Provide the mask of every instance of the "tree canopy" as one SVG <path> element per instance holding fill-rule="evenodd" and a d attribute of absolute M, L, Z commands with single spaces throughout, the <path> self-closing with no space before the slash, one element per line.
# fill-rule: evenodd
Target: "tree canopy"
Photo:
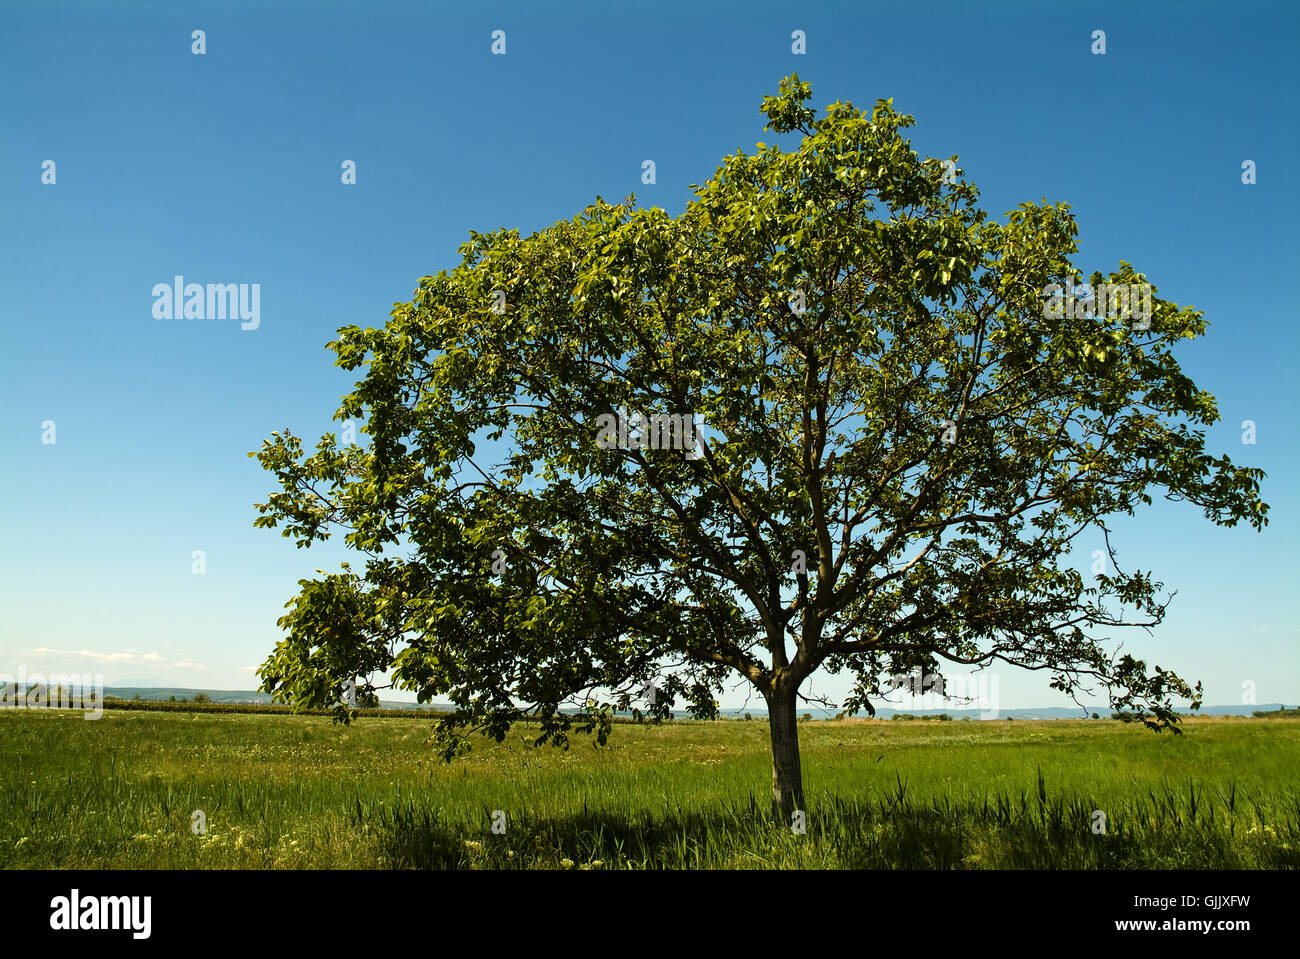
<path fill-rule="evenodd" d="M 1175 724 L 1174 699 L 1200 700 L 1200 687 L 1113 648 L 1117 628 L 1160 624 L 1169 598 L 1152 572 L 1121 568 L 1107 522 L 1162 497 L 1191 504 L 1217 525 L 1267 525 L 1258 471 L 1206 452 L 1204 428 L 1219 419 L 1215 400 L 1180 371 L 1173 347 L 1206 331 L 1202 313 L 1166 299 L 1128 263 L 1089 277 L 1094 297 L 1075 297 L 1076 226 L 1067 203 L 1024 203 L 998 223 L 977 207 L 978 193 L 951 160 L 919 157 L 901 133 L 914 122 L 882 99 L 868 112 L 837 101 L 820 114 L 807 106 L 812 88 L 792 75 L 761 106 L 777 142 L 728 156 L 680 214 L 598 199 L 573 218 L 527 236 L 511 229 L 471 233 L 456 267 L 427 277 L 381 328 L 344 327 L 330 346 L 342 368 L 363 371 L 334 418 L 362 420 L 369 444 L 341 446 L 327 434 L 309 455 L 286 429 L 253 454 L 279 481 L 256 521 L 306 545 L 340 531 L 366 564 L 304 581 L 281 623 L 288 634 L 262 668 L 263 689 L 315 708 L 336 703 L 348 678 L 390 670 L 395 685 L 458 707 L 438 728 L 448 756 L 477 728 L 499 737 L 525 715 L 540 720 L 538 741 L 566 744 L 575 727 L 606 737 L 613 708 L 661 719 L 681 704 L 698 718 L 714 717 L 724 682 L 747 681 L 767 700 L 774 747 L 774 803 L 785 813 L 803 803 L 794 702 L 814 669 L 852 675 L 847 710 L 873 712 L 896 674 L 1003 663 L 1050 673 L 1054 687 L 1073 695 L 1095 686 L 1156 729 Z M 1068 559 L 1081 534 L 1106 545 L 1108 570 L 1088 580 Z M 1149 312 L 1107 309 L 1105 289 L 1146 290 Z M 680 442 L 656 443 L 673 416 Z M 612 445 L 608 423 L 633 423 Z"/>

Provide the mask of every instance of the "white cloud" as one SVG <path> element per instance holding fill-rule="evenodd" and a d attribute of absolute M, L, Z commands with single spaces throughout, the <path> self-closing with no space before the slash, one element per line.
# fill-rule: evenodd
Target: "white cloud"
<path fill-rule="evenodd" d="M 63 650 L 48 648 L 34 648 L 20 651 L 22 657 L 36 660 L 52 658 L 81 660 L 101 665 L 148 665 L 190 671 L 206 671 L 210 668 L 207 664 L 191 660 L 170 660 L 156 652 L 140 652 L 133 649 L 108 653 L 89 650 Z"/>
<path fill-rule="evenodd" d="M 142 653 L 133 650 L 111 653 L 104 653 L 87 650 L 62 650 L 46 648 L 37 648 L 21 651 L 21 655 L 36 657 L 74 657 L 100 663 L 155 664 L 166 664 L 167 660 L 156 652 Z"/>
<path fill-rule="evenodd" d="M 116 651 L 61 649 L 38 647 L 19 650 L 10 655 L 0 656 L 0 669 L 7 668 L 12 672 L 14 666 L 19 664 L 30 673 L 71 671 L 103 674 L 106 685 L 135 686 L 173 686 L 218 689 L 252 689 L 261 684 L 257 674 L 258 666 L 237 666 L 215 665 L 186 658 L 174 658 L 157 651 L 132 648 Z"/>

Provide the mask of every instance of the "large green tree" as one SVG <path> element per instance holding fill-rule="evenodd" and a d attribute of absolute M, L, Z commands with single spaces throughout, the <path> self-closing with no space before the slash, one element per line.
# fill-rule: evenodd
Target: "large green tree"
<path fill-rule="evenodd" d="M 724 682 L 747 681 L 767 701 L 772 746 L 774 807 L 783 817 L 803 804 L 795 702 L 815 669 L 852 674 L 846 709 L 871 712 L 897 674 L 1003 663 L 1046 672 L 1067 693 L 1098 687 L 1156 729 L 1175 724 L 1174 699 L 1199 701 L 1201 688 L 1114 649 L 1113 628 L 1159 624 L 1169 599 L 1149 572 L 1119 570 L 1085 578 L 1069 557 L 1079 535 L 1113 553 L 1107 521 L 1162 496 L 1195 504 L 1215 524 L 1265 526 L 1258 471 L 1206 453 L 1202 427 L 1218 420 L 1215 400 L 1180 372 L 1172 347 L 1205 331 L 1202 314 L 1152 294 L 1141 321 L 1073 298 L 1076 227 L 1066 204 L 1024 204 L 997 223 L 976 207 L 978 193 L 951 161 L 920 158 L 900 132 L 914 122 L 883 99 L 868 114 L 841 101 L 816 114 L 809 85 L 791 75 L 762 104 L 768 127 L 786 142 L 728 156 L 679 215 L 599 200 L 572 219 L 526 237 L 513 230 L 471 234 L 458 267 L 426 278 L 383 328 L 344 327 L 330 347 L 344 369 L 365 371 L 334 417 L 364 421 L 366 447 L 324 436 L 310 456 L 287 430 L 253 453 L 279 480 L 256 522 L 309 544 L 340 528 L 366 565 L 305 581 L 280 623 L 288 634 L 262 668 L 263 689 L 310 707 L 337 703 L 348 678 L 389 670 L 397 686 L 457 705 L 437 730 L 448 757 L 477 729 L 499 737 L 525 715 L 541 719 L 539 744 L 585 729 L 605 741 L 612 707 L 658 720 L 682 702 L 695 717 L 713 717 Z M 1148 280 L 1124 263 L 1091 285 L 1144 286 Z"/>

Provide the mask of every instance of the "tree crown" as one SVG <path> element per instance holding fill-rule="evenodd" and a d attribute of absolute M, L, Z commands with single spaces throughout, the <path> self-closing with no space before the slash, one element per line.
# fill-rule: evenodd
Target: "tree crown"
<path fill-rule="evenodd" d="M 1054 686 L 1073 694 L 1095 681 L 1157 728 L 1175 722 L 1172 698 L 1201 696 L 1175 674 L 1109 650 L 1107 628 L 1159 624 L 1168 601 L 1150 572 L 1120 570 L 1106 521 L 1163 497 L 1191 502 L 1218 525 L 1268 523 L 1258 490 L 1263 473 L 1206 453 L 1203 428 L 1219 418 L 1214 399 L 1183 375 L 1171 352 L 1177 341 L 1205 333 L 1203 314 L 1164 299 L 1128 264 L 1090 277 L 1093 305 L 1072 298 L 1076 226 L 1066 204 L 1025 203 L 994 223 L 954 161 L 920 158 L 900 132 L 914 123 L 882 99 L 867 113 L 839 101 L 817 115 L 808 84 L 791 75 L 762 104 L 769 131 L 801 137 L 795 150 L 767 144 L 727 157 L 679 215 L 598 199 L 574 218 L 525 237 L 513 229 L 471 234 L 456 268 L 422 278 L 411 302 L 396 304 L 384 328 L 345 327 L 330 346 L 342 368 L 365 371 L 335 417 L 364 419 L 370 445 L 342 448 L 327 434 L 309 456 L 287 430 L 253 454 L 280 482 L 256 521 L 307 544 L 345 528 L 347 545 L 368 555 L 365 567 L 304 581 L 281 624 L 288 634 L 263 667 L 264 688 L 313 707 L 330 704 L 348 677 L 391 669 L 396 684 L 459 706 L 442 728 L 449 754 L 466 726 L 501 734 L 525 713 L 543 719 L 540 741 L 568 742 L 567 704 L 587 707 L 580 725 L 603 739 L 614 707 L 663 718 L 680 699 L 696 717 L 713 717 L 724 681 L 743 677 L 766 696 L 792 695 L 816 668 L 851 672 L 855 685 L 845 707 L 872 712 L 895 673 L 1002 662 L 1051 672 Z M 1104 541 L 1114 569 L 1089 582 L 1062 560 L 1085 530 Z M 1107 309 L 1107 290 L 1147 294 L 1141 323 Z M 685 449 L 645 441 L 672 424 Z"/>

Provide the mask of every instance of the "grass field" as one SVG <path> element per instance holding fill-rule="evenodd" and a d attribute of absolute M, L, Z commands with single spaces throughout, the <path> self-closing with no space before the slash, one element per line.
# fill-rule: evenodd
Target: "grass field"
<path fill-rule="evenodd" d="M 471 755 L 444 766 L 425 743 L 429 723 L 419 719 L 362 719 L 348 729 L 318 717 L 108 711 L 96 722 L 65 711 L 0 711 L 0 863 L 9 868 L 972 868 L 1297 868 L 1300 859 L 1300 722 L 1264 719 L 1192 719 L 1178 738 L 1111 721 L 815 722 L 799 726 L 808 806 L 805 835 L 769 821 L 770 767 L 766 722 L 675 723 L 661 727 L 618 725 L 605 750 L 579 739 L 569 751 L 531 748 L 528 728 L 520 727 L 503 743 L 477 742 Z M 204 835 L 190 828 L 195 809 L 207 816 Z M 496 809 L 505 812 L 505 833 L 491 831 Z M 1105 814 L 1105 834 L 1094 832 L 1097 810 Z"/>

